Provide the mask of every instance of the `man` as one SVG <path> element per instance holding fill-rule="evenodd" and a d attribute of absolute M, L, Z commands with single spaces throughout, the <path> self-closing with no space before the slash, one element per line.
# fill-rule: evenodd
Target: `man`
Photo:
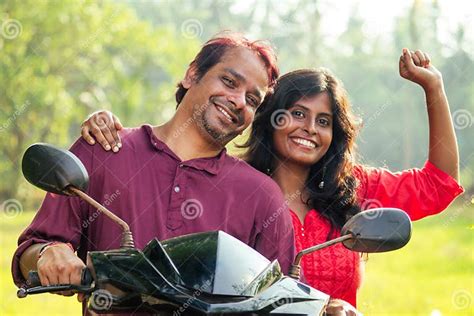
<path fill-rule="evenodd" d="M 213 38 L 205 44 L 189 67 L 176 93 L 177 111 L 171 120 L 160 126 L 143 125 L 139 128 L 122 130 L 121 155 L 105 152 L 98 146 L 90 146 L 81 138 L 70 148 L 83 162 L 90 175 L 88 194 L 110 209 L 129 224 L 137 247 L 141 248 L 154 237 L 164 239 L 195 232 L 214 230 L 223 230 L 251 246 L 271 260 L 278 259 L 286 273 L 294 255 L 294 246 L 292 224 L 280 189 L 271 179 L 253 169 L 244 162 L 227 155 L 224 146 L 247 128 L 253 119 L 255 111 L 279 74 L 271 48 L 259 42 L 251 42 L 237 34 Z M 19 246 L 13 258 L 12 270 L 15 283 L 21 286 L 30 270 L 37 270 L 42 284 L 80 283 L 80 272 L 83 268 L 87 251 L 118 248 L 121 234 L 118 226 L 76 197 L 65 197 L 48 193 L 36 217 L 19 238 Z"/>

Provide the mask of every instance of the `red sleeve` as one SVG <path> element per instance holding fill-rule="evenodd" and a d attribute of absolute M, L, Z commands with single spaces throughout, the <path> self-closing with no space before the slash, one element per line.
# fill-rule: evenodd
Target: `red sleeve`
<path fill-rule="evenodd" d="M 378 207 L 392 207 L 399 208 L 407 212 L 412 220 L 417 220 L 427 216 L 439 213 L 448 207 L 451 202 L 459 195 L 464 192 L 463 187 L 458 184 L 451 176 L 439 169 L 428 160 L 422 169 L 414 168 L 395 173 L 383 168 L 369 168 L 358 165 L 354 168 L 354 173 L 359 182 L 358 191 L 358 199 L 362 209 L 366 209 Z"/>
<path fill-rule="evenodd" d="M 24 251 L 33 244 L 42 243 L 53 241 L 68 242 L 72 244 L 75 250 L 78 248 L 81 238 L 83 219 L 83 215 L 87 208 L 84 202 L 77 197 L 70 197 L 49 193 L 47 193 L 39 210 L 30 225 L 23 231 L 18 240 L 18 247 L 14 254 L 12 262 L 12 273 L 14 282 L 18 286 L 22 286 L 25 281 L 20 269 L 20 258 Z M 74 143 L 70 150 L 81 160 L 90 174 L 92 162 L 91 156 L 92 147 L 81 139 Z"/>

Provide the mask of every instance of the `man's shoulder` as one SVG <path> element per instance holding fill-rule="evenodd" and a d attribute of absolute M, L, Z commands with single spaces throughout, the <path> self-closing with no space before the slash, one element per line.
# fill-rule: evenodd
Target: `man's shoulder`
<path fill-rule="evenodd" d="M 110 162 L 117 160 L 125 160 L 136 155 L 133 153 L 145 151 L 151 143 L 151 136 L 149 133 L 149 129 L 151 132 L 151 126 L 147 125 L 141 125 L 143 126 L 128 128 L 124 128 L 118 132 L 121 139 L 122 147 L 118 153 L 114 153 L 111 151 L 104 150 L 100 144 L 96 142 L 94 145 L 89 144 L 86 140 L 81 137 L 76 140 L 70 148 L 69 150 L 73 153 L 83 162 L 86 167 L 93 164 L 93 161 L 104 161 L 106 160 Z"/>
<path fill-rule="evenodd" d="M 247 162 L 239 158 L 227 155 L 226 160 L 226 170 L 221 171 L 225 175 L 233 178 L 243 186 L 251 190 L 263 191 L 271 195 L 276 193 L 281 194 L 281 190 L 272 178 L 249 165 Z"/>

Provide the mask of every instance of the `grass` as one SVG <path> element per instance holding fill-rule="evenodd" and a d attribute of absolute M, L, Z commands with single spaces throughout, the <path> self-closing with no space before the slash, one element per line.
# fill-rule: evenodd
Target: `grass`
<path fill-rule="evenodd" d="M 366 315 L 425 315 L 429 316 L 452 315 L 473 315 L 474 277 L 474 220 L 474 205 L 467 203 L 452 206 L 442 214 L 414 223 L 412 239 L 405 248 L 391 253 L 371 254 L 367 263 L 365 279 L 359 294 L 359 309 Z M 81 306 L 74 297 L 64 297 L 50 294 L 36 295 L 22 299 L 16 298 L 16 288 L 11 279 L 10 268 L 12 254 L 16 248 L 16 241 L 20 233 L 28 224 L 34 214 L 30 212 L 24 212 L 12 218 L 0 212 L 0 247 L 1 251 L 0 266 L 0 315 L 81 315 Z"/>

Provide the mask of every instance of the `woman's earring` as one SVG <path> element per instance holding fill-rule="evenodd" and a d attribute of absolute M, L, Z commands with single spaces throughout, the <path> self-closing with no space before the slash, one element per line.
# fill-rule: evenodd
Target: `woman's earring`
<path fill-rule="evenodd" d="M 324 187 L 324 179 L 326 170 L 326 166 L 323 167 L 322 179 L 318 186 L 320 188 L 318 189 L 323 189 Z"/>

